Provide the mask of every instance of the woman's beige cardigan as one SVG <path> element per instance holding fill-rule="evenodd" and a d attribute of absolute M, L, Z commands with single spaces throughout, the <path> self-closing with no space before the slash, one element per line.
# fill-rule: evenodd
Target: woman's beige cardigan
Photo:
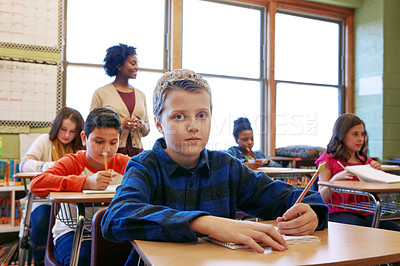
<path fill-rule="evenodd" d="M 143 92 L 137 89 L 134 89 L 135 95 L 135 106 L 131 117 L 128 110 L 126 106 L 113 84 L 109 84 L 98 89 L 94 92 L 91 104 L 90 111 L 97 107 L 104 107 L 112 109 L 119 115 L 122 123 L 126 119 L 135 119 L 137 115 L 142 120 L 145 122 L 142 127 L 140 131 L 133 131 L 131 135 L 133 147 L 138 148 L 142 148 L 141 138 L 149 134 L 150 128 L 147 111 L 147 107 L 145 95 Z M 126 147 L 126 144 L 129 131 L 123 128 L 119 143 L 119 147 Z"/>

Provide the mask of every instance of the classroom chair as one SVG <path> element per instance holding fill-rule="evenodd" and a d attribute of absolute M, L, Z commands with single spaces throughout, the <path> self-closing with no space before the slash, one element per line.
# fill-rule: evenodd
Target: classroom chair
<path fill-rule="evenodd" d="M 44 260 L 45 266 L 61 266 L 61 264 L 57 262 L 54 256 L 54 249 L 53 238 L 52 229 L 55 223 L 55 205 L 53 202 L 51 209 L 50 219 L 49 228 L 48 234 L 47 243 L 45 254 L 45 258 Z"/>
<path fill-rule="evenodd" d="M 103 237 L 101 231 L 101 221 L 107 208 L 102 208 L 95 213 L 92 220 L 92 232 L 91 255 L 91 266 L 114 265 L 124 265 L 133 247 L 129 242 L 123 243 L 116 243 L 108 240 Z"/>

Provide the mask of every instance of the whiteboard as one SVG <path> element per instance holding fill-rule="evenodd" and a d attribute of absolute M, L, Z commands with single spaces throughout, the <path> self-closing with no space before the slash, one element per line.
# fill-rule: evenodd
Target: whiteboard
<path fill-rule="evenodd" d="M 61 36 L 62 0 L 31 0 L 27 1 L 15 0 L 0 0 L 0 34 L 1 46 L 5 47 L 29 49 L 47 51 L 61 51 Z"/>
<path fill-rule="evenodd" d="M 60 64 L 46 64 L 0 60 L 0 124 L 11 125 L 46 126 L 50 126 L 56 115 L 58 110 L 61 106 L 62 93 L 61 92 L 61 85 Z"/>

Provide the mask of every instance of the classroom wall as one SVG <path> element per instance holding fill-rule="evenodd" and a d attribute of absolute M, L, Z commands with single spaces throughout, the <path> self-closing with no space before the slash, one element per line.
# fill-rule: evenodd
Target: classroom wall
<path fill-rule="evenodd" d="M 356 8 L 355 15 L 355 100 L 354 106 L 355 113 L 364 120 L 369 136 L 370 156 L 385 159 L 396 157 L 400 157 L 400 116 L 398 115 L 400 110 L 400 48 L 400 31 L 398 14 L 400 13 L 400 1 L 392 0 L 365 0 L 360 8 Z"/>
<path fill-rule="evenodd" d="M 0 156 L 0 160 L 9 160 L 11 159 L 18 160 L 24 155 L 20 155 L 20 148 L 19 133 L 0 133 L 0 138 L 2 138 L 2 156 Z M 44 128 L 32 128 L 26 129 L 29 131 L 25 131 L 23 132 L 27 134 L 30 133 L 47 133 L 50 131 L 50 127 L 46 127 Z M 2 132 L 6 131 L 3 128 Z"/>

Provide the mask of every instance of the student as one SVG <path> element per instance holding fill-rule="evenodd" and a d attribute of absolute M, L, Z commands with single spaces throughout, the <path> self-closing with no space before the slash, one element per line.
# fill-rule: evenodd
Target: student
<path fill-rule="evenodd" d="M 273 181 L 264 173 L 256 173 L 225 152 L 205 150 L 209 136 L 211 123 L 211 91 L 207 82 L 194 71 L 178 69 L 164 74 L 158 82 L 153 95 L 153 108 L 156 126 L 163 137 L 157 140 L 152 150 L 146 151 L 132 158 L 127 166 L 123 181 L 102 220 L 102 235 L 113 241 L 121 242 L 135 239 L 178 242 L 196 242 L 199 235 L 209 235 L 219 240 L 246 244 L 260 253 L 264 250 L 256 241 L 262 241 L 276 250 L 282 251 L 288 248 L 286 243 L 278 232 L 270 225 L 245 221 L 234 220 L 237 209 L 266 220 L 277 219 L 280 233 L 299 235 L 312 233 L 327 226 L 328 207 L 324 203 L 318 192 L 309 192 L 303 203 L 293 205 L 301 191 L 281 181 Z M 131 265 L 136 257 L 134 250 L 126 264 Z"/>
<path fill-rule="evenodd" d="M 84 146 L 86 146 L 86 151 L 79 151 L 74 154 L 68 154 L 56 162 L 53 167 L 34 178 L 31 183 L 30 189 L 36 196 L 45 197 L 51 192 L 56 191 L 82 191 L 82 189 L 104 190 L 109 185 L 119 184 L 122 179 L 122 175 L 128 162 L 130 157 L 116 152 L 118 148 L 119 136 L 122 130 L 121 123 L 117 113 L 110 109 L 100 107 L 92 110 L 87 117 L 84 128 L 80 135 Z M 56 218 L 56 222 L 52 230 L 54 242 L 54 254 L 57 261 L 63 265 L 69 265 L 74 235 L 74 231 Z M 90 265 L 90 241 L 83 241 L 81 249 L 79 261 L 80 265 Z M 105 165 L 103 152 L 107 152 L 107 159 L 108 171 L 105 171 Z"/>
<path fill-rule="evenodd" d="M 368 143 L 368 138 L 364 123 L 360 118 L 355 115 L 350 113 L 346 113 L 339 116 L 334 125 L 331 139 L 327 146 L 326 152 L 319 157 L 315 163 L 319 165 L 326 161 L 326 166 L 319 176 L 320 181 L 335 181 L 342 180 L 360 181 L 357 177 L 343 169 L 338 162 L 345 166 L 369 164 L 375 169 L 382 169 L 379 163 L 367 157 Z M 331 221 L 363 226 L 371 226 L 373 215 L 369 212 L 339 208 L 329 206 L 329 220 Z M 354 202 L 354 196 L 349 194 L 335 192 L 331 195 L 331 190 L 325 186 L 319 186 L 319 190 L 325 202 L 334 204 L 349 203 Z M 380 221 L 379 228 L 394 230 L 400 231 L 400 226 L 394 222 L 390 221 Z M 357 201 L 368 201 L 367 197 L 357 196 Z M 332 202 L 330 202 L 331 198 L 332 195 Z"/>
<path fill-rule="evenodd" d="M 233 146 L 229 148 L 227 152 L 240 160 L 251 169 L 254 170 L 262 166 L 273 167 L 281 167 L 280 164 L 271 160 L 261 151 L 252 151 L 253 155 L 257 158 L 253 158 L 251 154 L 247 149 L 248 148 L 252 150 L 254 143 L 253 132 L 250 121 L 244 117 L 240 117 L 234 121 L 233 135 L 236 142 L 239 146 Z"/>
<path fill-rule="evenodd" d="M 133 156 L 143 151 L 141 138 L 149 134 L 150 128 L 148 119 L 146 99 L 144 93 L 136 88 L 132 87 L 129 83 L 129 79 L 135 79 L 139 69 L 136 54 L 136 48 L 123 44 L 118 44 L 107 49 L 107 53 L 104 59 L 104 68 L 107 75 L 111 77 L 115 76 L 115 80 L 111 83 L 98 89 L 94 92 L 91 104 L 91 110 L 96 107 L 106 107 L 115 110 L 119 115 L 122 122 L 123 130 L 120 137 L 119 150 L 117 152 Z"/>
<path fill-rule="evenodd" d="M 84 125 L 84 121 L 81 115 L 77 110 L 67 107 L 63 107 L 58 113 L 48 134 L 43 134 L 36 138 L 22 159 L 20 165 L 20 172 L 42 172 L 53 166 L 54 162 L 61 158 L 66 154 L 70 153 L 74 153 L 83 148 L 82 142 L 79 134 L 82 130 Z M 50 211 L 51 207 L 50 203 L 42 202 L 33 202 L 30 223 L 30 239 L 34 247 L 42 247 L 46 246 L 50 215 Z M 32 252 L 35 265 L 42 265 L 44 262 L 44 250 L 36 249 Z"/>

